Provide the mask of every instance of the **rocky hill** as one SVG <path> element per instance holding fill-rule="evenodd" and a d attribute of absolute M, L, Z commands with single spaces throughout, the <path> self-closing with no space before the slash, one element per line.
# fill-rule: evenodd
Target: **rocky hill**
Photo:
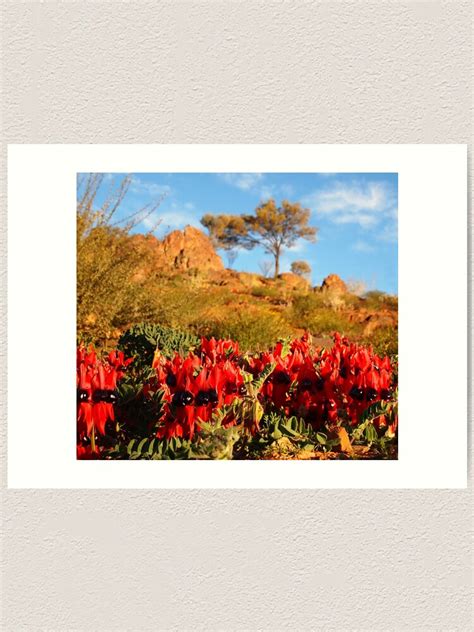
<path fill-rule="evenodd" d="M 351 294 L 345 282 L 336 274 L 327 275 L 320 286 L 312 287 L 306 279 L 293 273 L 281 273 L 277 279 L 267 278 L 259 274 L 226 269 L 221 258 L 217 253 L 210 239 L 199 229 L 189 226 L 181 230 L 175 230 L 160 240 L 152 235 L 133 235 L 134 246 L 145 254 L 146 265 L 137 272 L 136 279 L 143 281 L 153 277 L 158 273 L 161 277 L 180 278 L 180 283 L 186 283 L 186 278 L 198 280 L 203 292 L 226 292 L 229 297 L 237 295 L 235 300 L 245 300 L 250 296 L 253 302 L 270 305 L 275 310 L 282 310 L 291 305 L 295 296 L 310 293 L 315 295 L 315 307 L 329 308 L 344 317 L 348 322 L 357 324 L 367 335 L 382 327 L 398 327 L 398 311 L 383 304 L 370 305 L 363 299 Z M 238 310 L 243 307 L 237 302 L 233 307 Z M 167 283 L 164 278 L 161 283 Z"/>
<path fill-rule="evenodd" d="M 224 271 L 224 265 L 221 258 L 216 252 L 210 240 L 203 232 L 191 226 L 187 226 L 182 230 L 176 230 L 168 234 L 163 240 L 158 240 L 154 235 L 134 235 L 132 238 L 138 248 L 146 250 L 150 257 L 153 271 L 167 271 L 171 273 L 181 273 L 193 270 L 198 270 L 203 272 L 216 271 Z"/>

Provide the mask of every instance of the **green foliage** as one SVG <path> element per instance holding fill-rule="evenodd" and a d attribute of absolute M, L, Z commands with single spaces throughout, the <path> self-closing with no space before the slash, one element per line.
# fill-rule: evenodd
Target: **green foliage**
<path fill-rule="evenodd" d="M 391 327 L 382 327 L 373 331 L 370 335 L 363 338 L 363 341 L 367 344 L 372 345 L 375 353 L 382 357 L 386 355 L 393 359 L 398 355 L 398 332 L 397 328 Z"/>
<path fill-rule="evenodd" d="M 156 324 L 144 323 L 140 323 L 132 327 L 123 333 L 120 338 L 118 344 L 118 348 L 124 351 L 126 356 L 136 358 L 135 363 L 139 362 L 143 365 L 151 367 L 155 350 L 158 349 L 161 353 L 167 357 L 173 356 L 175 352 L 185 355 L 199 343 L 199 339 L 191 333 Z"/>
<path fill-rule="evenodd" d="M 280 288 L 273 286 L 261 286 L 259 287 L 255 287 L 250 290 L 252 296 L 259 298 L 263 298 L 276 299 L 281 297 L 281 292 Z"/>
<path fill-rule="evenodd" d="M 287 336 L 292 334 L 292 328 L 281 315 L 265 308 L 255 309 L 249 308 L 239 311 L 231 311 L 227 316 L 205 322 L 201 329 L 203 335 L 212 336 L 219 338 L 229 338 L 238 341 L 242 351 L 262 350 L 272 345 L 278 338 Z"/>
<path fill-rule="evenodd" d="M 375 309 L 373 310 L 385 309 L 398 310 L 398 297 L 389 295 L 381 291 L 374 290 L 372 291 L 366 292 L 363 296 L 364 307 L 368 309 Z"/>
<path fill-rule="evenodd" d="M 393 401 L 378 401 L 372 404 L 365 410 L 361 416 L 360 422 L 357 427 L 350 429 L 352 443 L 365 445 L 378 451 L 383 457 L 390 457 L 396 450 L 396 437 L 391 434 L 388 429 L 388 424 L 393 422 L 394 418 L 398 417 L 398 392 L 395 391 Z M 377 430 L 374 421 L 382 415 L 385 417 L 385 422 L 387 425 Z"/>
<path fill-rule="evenodd" d="M 198 287 L 192 285 L 189 278 L 183 277 L 177 277 L 162 282 L 156 289 L 155 297 L 156 301 L 155 321 L 165 326 L 177 329 L 188 329 L 197 335 L 201 335 L 200 326 L 206 320 L 210 311 L 214 311 L 225 303 L 228 299 L 228 292 L 220 288 Z"/>
<path fill-rule="evenodd" d="M 347 335 L 360 335 L 362 332 L 362 326 L 348 320 L 343 311 L 339 311 L 327 305 L 325 297 L 318 293 L 314 292 L 308 294 L 296 296 L 293 302 L 288 318 L 293 325 L 309 330 L 312 334 L 319 335 L 331 335 L 334 331 L 338 331 L 342 334 Z"/>
<path fill-rule="evenodd" d="M 159 439 L 154 436 L 141 439 L 132 439 L 128 444 L 118 443 L 114 447 L 107 455 L 110 459 L 133 460 L 170 460 L 187 459 L 192 458 L 191 447 L 191 441 L 177 437 L 173 437 L 169 440 Z"/>
<path fill-rule="evenodd" d="M 200 423 L 200 432 L 193 442 L 191 449 L 191 458 L 205 460 L 229 460 L 233 459 L 234 453 L 234 446 L 241 438 L 241 428 L 231 427 L 226 428 L 217 422 L 212 424 L 206 423 Z"/>
<path fill-rule="evenodd" d="M 276 458 L 300 458 L 305 453 L 326 452 L 339 444 L 339 439 L 329 439 L 326 433 L 314 429 L 302 419 L 294 416 L 289 418 L 285 415 L 277 412 L 263 415 L 258 434 L 249 438 L 242 437 L 240 441 L 236 444 L 234 450 L 236 458 L 245 459 Z"/>
<path fill-rule="evenodd" d="M 133 372 L 129 370 L 124 380 L 119 383 L 118 390 L 120 407 L 116 427 L 117 438 L 125 444 L 133 438 L 141 439 L 156 435 L 163 408 L 163 391 L 159 388 L 155 391 L 150 391 L 145 398 L 143 391 L 143 385 L 151 376 L 150 368 L 137 367 Z"/>

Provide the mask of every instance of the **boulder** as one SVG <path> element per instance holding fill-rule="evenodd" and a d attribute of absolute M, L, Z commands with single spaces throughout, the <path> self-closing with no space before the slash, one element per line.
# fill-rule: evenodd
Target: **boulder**
<path fill-rule="evenodd" d="M 329 274 L 323 281 L 320 291 L 335 294 L 344 294 L 348 293 L 347 287 L 343 280 L 336 274 Z"/>
<path fill-rule="evenodd" d="M 157 244 L 156 256 L 158 265 L 164 268 L 170 268 L 179 271 L 185 271 L 191 269 L 196 269 L 201 271 L 218 270 L 224 270 L 224 265 L 222 260 L 215 250 L 209 238 L 202 232 L 198 229 L 191 226 L 187 226 L 182 230 L 176 230 L 167 235 L 162 241 Z"/>
<path fill-rule="evenodd" d="M 398 318 L 397 314 L 385 311 L 381 311 L 370 314 L 364 319 L 364 335 L 368 336 L 378 329 L 383 328 L 396 328 L 398 325 Z"/>
<path fill-rule="evenodd" d="M 306 290 L 309 286 L 309 282 L 305 278 L 293 273 L 289 272 L 287 273 L 283 273 L 278 276 L 278 280 L 284 285 L 285 289 L 292 290 Z"/>
<path fill-rule="evenodd" d="M 132 238 L 137 246 L 146 250 L 150 253 L 153 269 L 179 273 L 194 270 L 201 272 L 224 271 L 224 265 L 221 258 L 216 252 L 210 239 L 201 231 L 191 226 L 187 226 L 182 230 L 176 230 L 170 233 L 161 241 L 151 235 L 136 235 Z"/>

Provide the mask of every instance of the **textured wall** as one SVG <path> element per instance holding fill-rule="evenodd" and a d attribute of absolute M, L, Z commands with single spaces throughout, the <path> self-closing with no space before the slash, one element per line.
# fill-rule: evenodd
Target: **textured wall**
<path fill-rule="evenodd" d="M 197 143 L 201 142 L 340 143 L 471 143 L 471 2 L 264 2 L 152 2 L 2 3 L 3 141 L 31 143 Z M 241 630 L 245 629 L 336 630 L 469 630 L 472 625 L 471 489 L 447 491 L 16 491 L 3 489 L 3 630 Z M 6 409 L 3 395 L 1 451 L 5 457 Z"/>

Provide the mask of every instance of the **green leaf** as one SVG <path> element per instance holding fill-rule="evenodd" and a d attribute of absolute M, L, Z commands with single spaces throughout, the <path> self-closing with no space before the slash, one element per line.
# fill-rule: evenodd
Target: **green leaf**
<path fill-rule="evenodd" d="M 259 375 L 257 379 L 252 382 L 252 386 L 254 390 L 258 392 L 262 387 L 265 381 L 273 371 L 276 365 L 277 364 L 273 362 L 268 364 L 262 371 Z"/>
<path fill-rule="evenodd" d="M 145 445 L 148 440 L 148 438 L 145 438 L 141 440 L 137 447 L 137 452 L 140 454 L 142 454 L 144 445 Z"/>
<path fill-rule="evenodd" d="M 137 393 L 137 389 L 133 386 L 127 383 L 121 382 L 117 387 L 121 404 L 124 404 L 132 400 L 136 397 Z"/>
<path fill-rule="evenodd" d="M 288 436 L 293 437 L 298 437 L 300 436 L 298 432 L 294 431 L 289 425 L 285 424 L 281 424 L 280 427 L 282 432 Z"/>
<path fill-rule="evenodd" d="M 316 438 L 319 444 L 324 445 L 326 445 L 327 440 L 327 436 L 323 433 L 319 432 L 316 433 Z"/>
<path fill-rule="evenodd" d="M 378 440 L 378 435 L 375 428 L 373 424 L 369 424 L 366 429 L 365 431 L 365 435 L 368 442 L 372 444 Z"/>

